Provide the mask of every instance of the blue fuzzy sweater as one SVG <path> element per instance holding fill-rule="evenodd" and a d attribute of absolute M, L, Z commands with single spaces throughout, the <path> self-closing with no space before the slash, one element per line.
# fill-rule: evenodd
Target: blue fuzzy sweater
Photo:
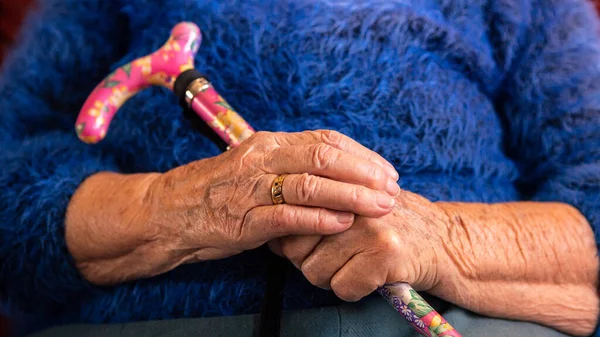
<path fill-rule="evenodd" d="M 83 280 L 73 265 L 64 242 L 64 216 L 69 199 L 83 179 L 98 171 L 137 172 L 162 172 L 186 163 L 219 154 L 219 150 L 195 130 L 183 116 L 173 94 L 162 88 L 149 89 L 131 99 L 117 115 L 106 139 L 96 147 L 79 142 L 73 128 L 80 107 L 94 86 L 114 68 L 156 49 L 165 41 L 172 26 L 182 20 L 197 22 L 205 35 L 195 64 L 210 77 L 220 92 L 256 129 L 290 131 L 323 128 L 339 130 L 387 157 L 401 173 L 401 186 L 434 200 L 493 202 L 530 199 L 560 201 L 575 205 L 586 215 L 600 241 L 600 28 L 593 7 L 582 0 L 373 0 L 365 2 L 320 0 L 206 0 L 46 1 L 38 13 L 31 17 L 9 62 L 5 64 L 0 80 L 0 308 L 34 330 L 50 325 L 74 322 L 114 322 L 247 313 L 258 310 L 262 294 L 264 269 L 261 252 L 251 252 L 227 259 L 183 266 L 161 276 L 112 287 L 94 287 Z M 288 309 L 331 304 L 331 293 L 314 288 L 299 275 L 294 276 L 285 295 Z"/>

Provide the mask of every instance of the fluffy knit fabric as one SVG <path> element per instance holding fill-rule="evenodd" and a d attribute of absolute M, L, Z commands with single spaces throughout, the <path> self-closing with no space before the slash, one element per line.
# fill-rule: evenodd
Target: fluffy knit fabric
<path fill-rule="evenodd" d="M 435 200 L 494 202 L 528 199 L 562 201 L 578 207 L 588 218 L 600 240 L 600 42 L 598 20 L 591 4 L 577 0 L 372 0 L 368 1 L 294 0 L 198 0 L 66 1 L 46 1 L 38 13 L 32 16 L 0 78 L 0 309 L 34 330 L 54 324 L 76 322 L 118 322 L 247 313 L 258 311 L 263 284 L 263 252 L 251 252 L 223 260 L 184 266 L 161 276 L 112 287 L 95 287 L 85 282 L 75 268 L 64 243 L 64 216 L 70 196 L 85 178 L 98 171 L 138 172 L 165 171 L 179 165 L 218 154 L 218 149 L 189 125 L 171 92 L 158 88 L 149 89 L 131 99 L 117 115 L 106 139 L 96 147 L 80 143 L 72 128 L 86 95 L 109 71 L 162 45 L 174 24 L 187 19 L 200 25 L 204 38 L 195 64 L 209 76 L 223 96 L 258 130 L 294 131 L 322 128 L 339 130 L 383 155 L 400 171 L 402 187 Z M 293 276 L 284 301 L 289 309 L 331 304 L 332 294 L 310 286 L 300 275 Z"/>

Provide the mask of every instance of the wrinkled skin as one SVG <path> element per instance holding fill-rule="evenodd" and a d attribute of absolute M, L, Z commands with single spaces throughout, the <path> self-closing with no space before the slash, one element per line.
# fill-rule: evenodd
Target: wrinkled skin
<path fill-rule="evenodd" d="M 442 235 L 447 229 L 448 220 L 444 211 L 435 204 L 416 194 L 403 190 L 397 198 L 397 205 L 391 213 L 379 218 L 357 216 L 351 228 L 341 233 L 325 237 L 317 236 L 293 236 L 270 241 L 269 246 L 274 252 L 289 259 L 296 267 L 300 269 L 309 281 L 319 287 L 333 290 L 337 296 L 346 301 L 356 301 L 370 294 L 378 287 L 388 283 L 407 282 L 418 290 L 429 290 L 435 287 L 439 280 L 440 269 L 448 266 L 448 257 L 443 248 Z"/>
<path fill-rule="evenodd" d="M 399 174 L 380 156 L 340 133 L 329 131 L 308 131 L 297 133 L 257 133 L 238 147 L 218 156 L 193 162 L 162 174 L 121 175 L 113 173 L 99 173 L 86 180 L 77 191 L 70 203 L 66 221 L 66 236 L 68 247 L 83 275 L 96 284 L 111 284 L 165 272 L 180 264 L 222 258 L 255 248 L 272 239 L 289 235 L 334 234 L 349 228 L 356 214 L 373 217 L 385 215 L 393 209 L 395 202 L 393 197 L 401 191 L 396 183 Z M 282 174 L 288 174 L 283 183 L 283 196 L 287 204 L 274 206 L 271 197 L 271 186 L 275 178 Z M 113 229 L 106 231 L 106 223 L 112 223 Z"/>
<path fill-rule="evenodd" d="M 418 290 L 425 290 L 449 302 L 482 315 L 528 321 L 550 326 L 571 335 L 587 336 L 594 330 L 598 317 L 598 262 L 596 245 L 591 228 L 580 212 L 571 206 L 559 203 L 521 202 L 492 204 L 431 202 L 411 192 L 403 191 L 396 198 L 396 206 L 393 211 L 379 218 L 357 216 L 352 227 L 343 232 L 328 236 L 288 236 L 268 242 L 272 251 L 289 259 L 316 286 L 334 291 L 337 296 L 346 301 L 357 301 L 385 284 L 405 281 Z"/>
<path fill-rule="evenodd" d="M 160 205 L 161 211 L 156 213 L 152 223 L 166 224 L 175 219 L 184 226 L 169 226 L 161 232 L 177 230 L 168 237 L 181 237 L 176 248 L 195 250 L 201 241 L 201 250 L 196 251 L 193 256 L 195 260 L 219 259 L 258 247 L 271 238 L 291 234 L 310 234 L 315 233 L 332 234 L 347 229 L 352 223 L 355 214 L 376 217 L 389 213 L 393 208 L 395 202 L 393 197 L 400 191 L 394 179 L 386 171 L 392 174 L 391 165 L 374 153 L 346 137 L 334 132 L 305 132 L 296 134 L 259 133 L 234 150 L 217 157 L 196 162 L 171 171 L 162 176 L 151 186 L 149 194 L 153 205 Z M 283 182 L 283 194 L 286 205 L 273 205 L 271 198 L 271 184 L 278 174 L 289 174 Z M 388 185 L 393 186 L 386 192 Z"/>
<path fill-rule="evenodd" d="M 183 263 L 222 258 L 268 243 L 273 251 L 289 258 L 315 286 L 332 289 L 342 299 L 355 302 L 385 283 L 407 282 L 419 290 L 426 290 L 456 305 L 483 315 L 534 322 L 550 326 L 573 335 L 584 336 L 592 332 L 598 320 L 598 252 L 591 227 L 583 215 L 571 206 L 559 203 L 520 202 L 495 204 L 431 202 L 413 193 L 400 190 L 396 183 L 399 174 L 382 158 L 341 134 L 329 131 L 294 133 L 258 133 L 233 150 L 215 157 L 197 161 L 162 174 L 122 174 L 103 172 L 91 176 L 79 188 L 70 202 L 65 223 L 67 245 L 81 273 L 92 283 L 108 285 L 164 273 Z M 289 174 L 283 185 L 284 205 L 272 205 L 270 190 L 273 180 L 280 174 Z"/>

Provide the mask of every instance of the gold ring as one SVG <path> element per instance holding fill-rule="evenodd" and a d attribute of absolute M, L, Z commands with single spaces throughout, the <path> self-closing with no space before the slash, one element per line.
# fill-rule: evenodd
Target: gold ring
<path fill-rule="evenodd" d="M 285 204 L 285 201 L 283 197 L 283 190 L 282 190 L 284 179 L 285 179 L 287 175 L 283 174 L 285 175 L 281 175 L 274 179 L 274 180 L 271 187 L 271 196 L 273 204 L 276 205 Z"/>

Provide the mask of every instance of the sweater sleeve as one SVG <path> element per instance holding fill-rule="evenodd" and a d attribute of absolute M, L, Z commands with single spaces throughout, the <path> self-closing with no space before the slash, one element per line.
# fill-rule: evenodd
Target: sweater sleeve
<path fill-rule="evenodd" d="M 521 40 L 521 48 L 504 54 L 519 54 L 507 68 L 508 77 L 503 87 L 507 89 L 498 98 L 498 104 L 504 114 L 507 130 L 506 144 L 509 153 L 519 165 L 522 173 L 521 188 L 526 197 L 541 201 L 558 201 L 568 203 L 576 207 L 586 216 L 594 230 L 597 242 L 600 242 L 600 36 L 598 32 L 598 19 L 592 5 L 586 1 L 576 0 L 540 0 L 540 3 L 531 3 L 528 12 L 531 16 L 523 19 L 522 25 L 529 24 L 516 39 Z"/>
<path fill-rule="evenodd" d="M 69 199 L 82 181 L 93 173 L 107 170 L 118 171 L 114 158 L 99 146 L 91 146 L 81 143 L 76 136 L 73 127 L 78 111 L 86 96 L 108 71 L 111 63 L 116 61 L 120 52 L 119 30 L 123 26 L 107 20 L 116 21 L 111 13 L 118 13 L 113 1 L 47 1 L 42 9 L 27 20 L 27 28 L 21 35 L 0 76 L 0 225 L 0 310 L 15 315 L 52 303 L 61 303 L 88 285 L 79 274 L 67 250 L 64 237 L 64 219 Z M 80 20 L 79 11 L 87 11 L 86 18 L 94 20 L 105 23 L 90 32 Z"/>
<path fill-rule="evenodd" d="M 598 18 L 592 5 L 584 0 L 541 0 L 537 3 L 531 3 L 517 28 L 509 31 L 521 31 L 515 38 L 519 43 L 507 43 L 513 46 L 520 44 L 519 48 L 503 51 L 504 55 L 512 57 L 514 61 L 505 67 L 509 75 L 503 87 L 508 89 L 498 97 L 497 102 L 505 116 L 507 136 L 505 140 L 508 151 L 522 171 L 521 190 L 525 198 L 540 201 L 555 201 L 567 203 L 579 209 L 587 218 L 595 234 L 596 242 L 600 244 L 600 34 Z M 596 329 L 595 336 L 600 336 L 600 329 Z"/>

